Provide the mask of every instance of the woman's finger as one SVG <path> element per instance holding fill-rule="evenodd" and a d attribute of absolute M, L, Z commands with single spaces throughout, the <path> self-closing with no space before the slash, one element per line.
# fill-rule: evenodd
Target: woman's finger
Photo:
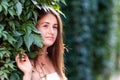
<path fill-rule="evenodd" d="M 15 60 L 17 63 L 19 60 L 19 54 L 17 54 Z"/>
<path fill-rule="evenodd" d="M 15 59 L 17 63 L 18 62 L 26 62 L 24 61 L 29 60 L 27 55 L 25 54 L 17 54 Z"/>

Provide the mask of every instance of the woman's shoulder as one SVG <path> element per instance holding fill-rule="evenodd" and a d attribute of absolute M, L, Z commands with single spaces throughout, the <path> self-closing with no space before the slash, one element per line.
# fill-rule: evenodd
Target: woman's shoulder
<path fill-rule="evenodd" d="M 66 76 L 65 75 L 64 80 L 68 80 Z"/>

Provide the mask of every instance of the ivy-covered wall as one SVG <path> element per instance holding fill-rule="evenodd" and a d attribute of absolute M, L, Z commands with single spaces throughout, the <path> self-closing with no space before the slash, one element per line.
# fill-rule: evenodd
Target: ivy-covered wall
<path fill-rule="evenodd" d="M 63 7 L 63 12 L 65 13 L 67 17 L 64 21 L 65 22 L 64 26 L 65 34 L 65 41 L 68 46 L 69 52 L 66 52 L 66 67 L 69 80 L 108 80 L 110 73 L 110 59 L 111 49 L 109 44 L 111 27 L 112 21 L 112 17 L 113 11 L 112 13 L 113 8 L 113 4 L 112 0 L 71 0 L 73 1 L 66 0 L 66 3 L 68 3 L 68 5 L 67 7 Z"/>

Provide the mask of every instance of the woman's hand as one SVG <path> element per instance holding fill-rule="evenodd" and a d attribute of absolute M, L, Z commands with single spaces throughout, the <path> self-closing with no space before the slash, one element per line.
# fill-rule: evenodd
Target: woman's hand
<path fill-rule="evenodd" d="M 31 75 L 32 73 L 32 68 L 33 70 L 32 65 L 27 55 L 25 54 L 21 54 L 21 58 L 20 59 L 20 54 L 17 54 L 16 59 L 15 59 L 18 67 L 24 74 L 25 76 L 26 74 L 29 75 L 27 74 Z"/>

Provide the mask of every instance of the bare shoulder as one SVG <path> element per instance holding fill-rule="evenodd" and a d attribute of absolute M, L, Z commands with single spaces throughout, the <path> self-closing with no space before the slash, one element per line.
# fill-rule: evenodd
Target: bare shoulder
<path fill-rule="evenodd" d="M 63 80 L 68 80 L 66 76 L 64 76 Z"/>

